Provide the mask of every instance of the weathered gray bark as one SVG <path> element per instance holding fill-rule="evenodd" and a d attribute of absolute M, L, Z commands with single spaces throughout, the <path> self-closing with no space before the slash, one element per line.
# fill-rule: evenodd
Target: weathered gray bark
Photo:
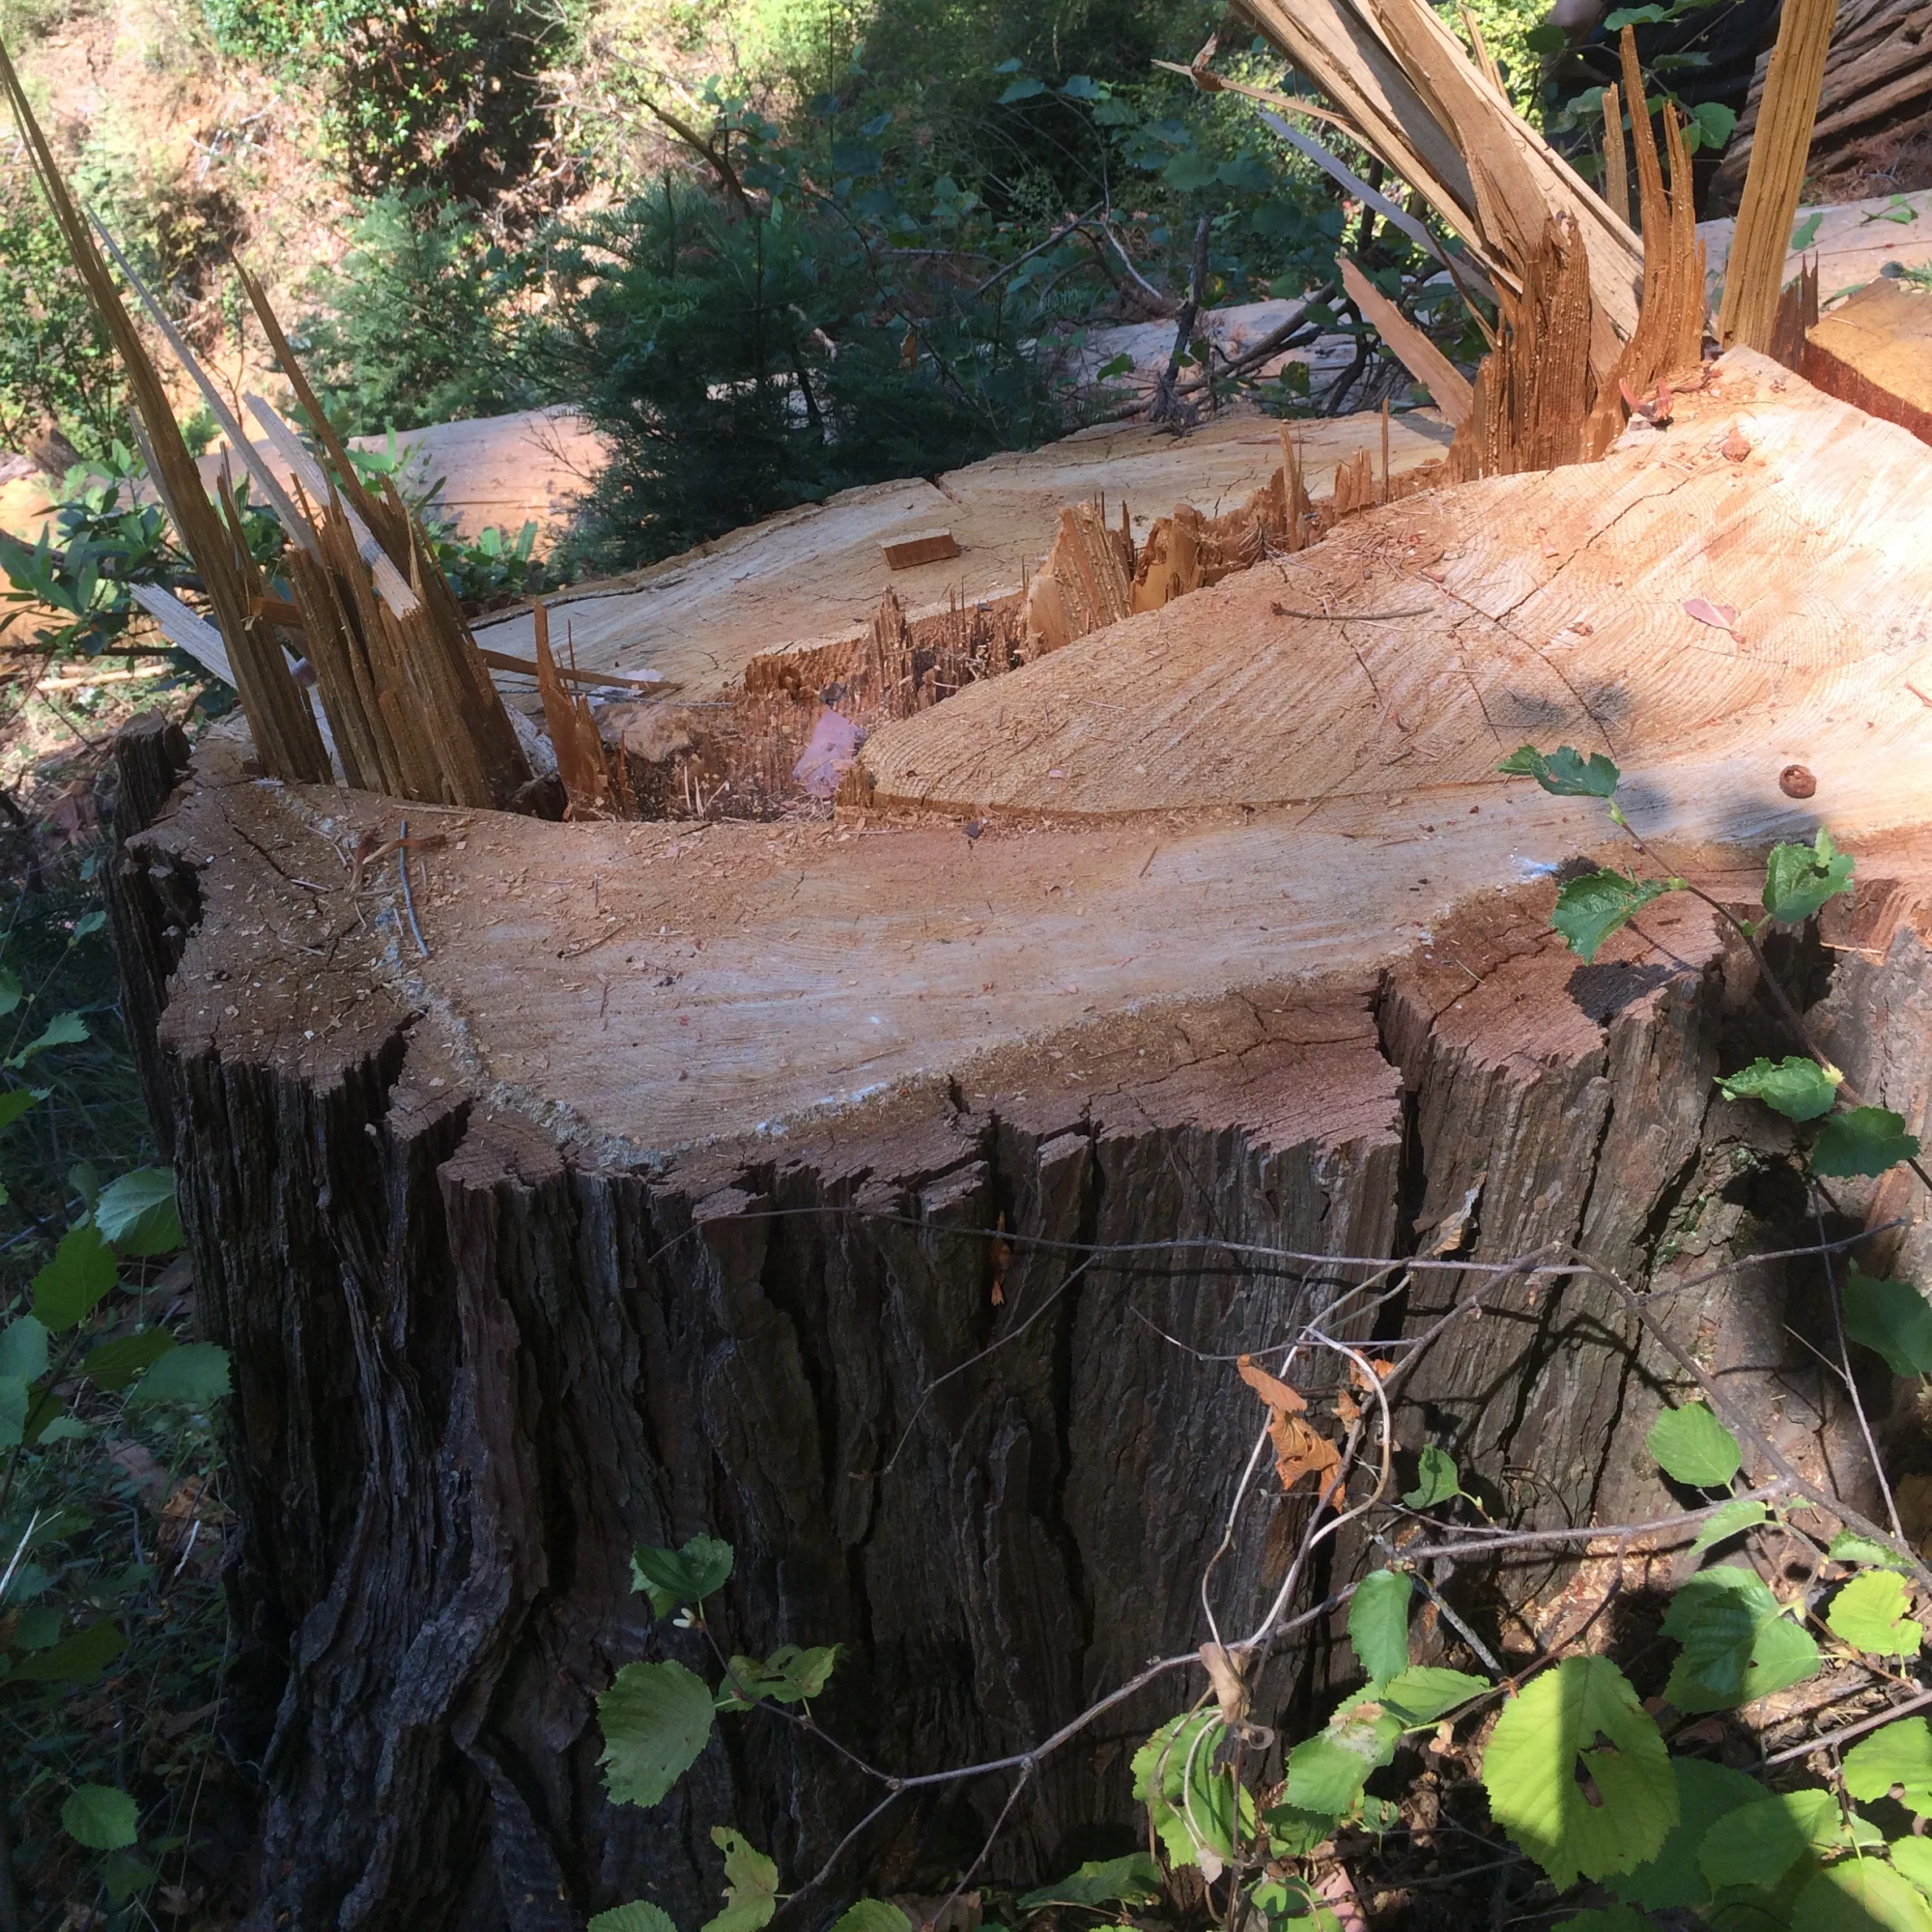
<path fill-rule="evenodd" d="M 717 1905 L 713 1823 L 737 1823 L 800 1884 L 871 1801 L 873 1789 L 821 1745 L 763 1716 L 729 1721 L 689 1778 L 651 1814 L 604 1801 L 593 1699 L 628 1660 L 707 1655 L 629 1591 L 629 1548 L 714 1532 L 738 1550 L 717 1621 L 727 1650 L 837 1640 L 846 1652 L 818 1716 L 872 1762 L 909 1773 L 1022 1749 L 1153 1657 L 1201 1642 L 1200 1582 L 1262 1414 L 1228 1358 L 1270 1344 L 1348 1272 L 1163 1244 L 1208 1239 L 1336 1256 L 1448 1252 L 1502 1261 L 1547 1241 L 1579 1239 L 1608 1264 L 1659 1282 L 1807 1235 L 1774 1126 L 1716 1100 L 1711 1073 L 1766 1026 L 1699 908 L 1659 908 L 1639 963 L 1580 969 L 1547 933 L 1547 890 L 1501 898 L 1376 981 L 1208 1000 L 1182 1016 L 1188 1051 L 1154 1076 L 1086 1042 L 1080 1080 L 853 1114 L 805 1143 L 712 1151 L 651 1170 L 604 1166 L 467 1091 L 434 1026 L 384 991 L 329 847 L 243 783 L 190 775 L 156 824 L 125 844 L 114 873 L 115 923 L 156 1121 L 172 1150 L 207 1322 L 233 1350 L 235 1742 L 263 1776 L 260 1925 L 564 1930 L 624 1897 L 654 1898 L 688 1927 Z M 1637 1446 L 1669 1377 L 1601 1289 L 1524 1287 L 1447 1333 L 1406 1391 L 1404 1447 L 1440 1440 L 1523 1522 L 1608 1520 L 1669 1506 Z M 1856 1475 L 1847 1425 L 1785 1321 L 1817 1335 L 1816 1269 L 1771 1264 L 1670 1301 L 1674 1330 L 1743 1392 L 1775 1401 L 1782 1443 L 1807 1468 Z M 1109 1718 L 1043 1769 L 987 1869 L 1035 1876 L 1086 1854 L 1082 1833 L 1126 1816 L 1126 1755 L 1182 1694 L 1171 1688 Z M 1924 952 L 1904 930 L 1880 960 L 1842 954 L 1826 1013 L 1848 1067 L 1891 1103 L 1926 1093 Z M 1007 1787 L 987 1778 L 942 1804 L 904 1804 L 843 1868 L 873 1890 L 927 1884 L 969 1858 Z M 1245 1630 L 1268 1596 L 1298 1515 L 1255 1508 L 1214 1579 L 1217 1613 Z M 1358 1333 L 1417 1333 L 1446 1303 L 1438 1277 Z M 1278 1666 L 1266 1693 L 1282 1704 L 1328 1668 L 1323 1650 Z M 1495 1638 L 1518 1641 L 1498 1602 L 1470 1600 Z M 986 1235 L 1001 1219 L 1017 1245 L 1002 1273 Z M 1080 1264 L 1093 1245 L 1152 1248 Z"/>

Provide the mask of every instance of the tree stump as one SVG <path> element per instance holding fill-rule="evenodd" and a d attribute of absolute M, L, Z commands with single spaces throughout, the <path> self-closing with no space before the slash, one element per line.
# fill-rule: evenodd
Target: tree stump
<path fill-rule="evenodd" d="M 1548 928 L 1557 867 L 1619 848 L 1601 813 L 1493 773 L 1522 739 L 1612 753 L 1638 830 L 1725 902 L 1752 903 L 1765 841 L 1827 820 L 1861 858 L 1851 923 L 1779 944 L 1789 984 L 1863 1094 L 1920 1122 L 1932 1082 L 1923 844 L 1932 451 L 1745 354 L 1676 422 L 1592 468 L 1470 485 L 1366 513 L 1321 545 L 1094 635 L 876 735 L 836 821 L 561 824 L 411 807 L 406 908 L 390 801 L 260 781 L 215 737 L 113 869 L 114 914 L 150 1100 L 175 1162 L 206 1322 L 234 1352 L 233 1746 L 262 1770 L 260 1925 L 563 1930 L 623 1898 L 654 1899 L 689 1928 L 717 1907 L 713 1824 L 734 1823 L 802 1885 L 879 1794 L 817 1738 L 759 1714 L 728 1729 L 654 1811 L 607 1803 L 593 1700 L 627 1661 L 709 1654 L 631 1591 L 631 1547 L 720 1535 L 737 1553 L 715 1617 L 725 1650 L 844 1645 L 819 1721 L 895 1775 L 1021 1754 L 1148 1662 L 1204 1641 L 1203 1580 L 1264 1414 L 1235 1368 L 1390 1261 L 1503 1262 L 1571 1243 L 1662 1300 L 1665 1326 L 1818 1482 L 1857 1466 L 1855 1424 L 1807 1344 L 1829 1337 L 1817 1263 L 1775 1258 L 1816 1237 L 1786 1123 L 1718 1094 L 1716 1072 L 1790 1043 L 1707 908 L 1665 898 L 1582 966 Z M 1682 1374 L 1587 1275 L 1538 1275 L 1444 1328 L 1403 1389 L 1401 1446 L 1443 1445 L 1506 1520 L 1535 1526 L 1636 1520 L 1676 1508 L 1640 1439 Z M 1203 1685 L 1198 1672 L 1119 1706 L 1040 1766 L 980 1875 L 1038 1881 L 1124 1839 L 1130 1751 Z M 992 1776 L 889 1810 L 820 1892 L 931 1889 L 968 1864 L 1010 1786 Z M 1570 1624 L 1555 1558 L 1442 1585 L 1489 1643 L 1522 1657 Z M 1210 1584 L 1216 1618 L 1246 1631 L 1275 1592 L 1305 1501 L 1250 1506 Z M 1417 1266 L 1349 1330 L 1368 1346 L 1430 1330 L 1463 1278 Z M 1264 1708 L 1283 1717 L 1350 1662 L 1319 1618 L 1264 1679 Z M 1909 1195 L 1852 1183 L 1840 1225 L 1918 1212 Z M 1801 759 L 1819 782 L 1801 806 L 1776 781 Z M 1310 1604 L 1366 1557 L 1342 1548 Z"/>

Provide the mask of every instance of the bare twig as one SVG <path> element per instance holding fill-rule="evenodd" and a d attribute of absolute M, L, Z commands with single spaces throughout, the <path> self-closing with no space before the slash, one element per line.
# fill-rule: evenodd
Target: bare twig
<path fill-rule="evenodd" d="M 413 906 L 409 868 L 409 835 L 408 820 L 403 820 L 401 826 L 397 853 L 403 903 L 410 929 L 421 956 L 427 959 L 428 950 L 422 936 Z"/>
<path fill-rule="evenodd" d="M 1852 1368 L 1843 1320 L 1842 1298 L 1833 1257 L 1826 1253 L 1820 1257 L 1826 1274 L 1840 1371 L 1895 1538 L 1904 1543 L 1905 1532 Z M 1814 1182 L 1813 1218 L 1822 1243 L 1825 1237 L 1824 1220 L 1816 1199 L 1818 1190 Z"/>
<path fill-rule="evenodd" d="M 1149 408 L 1150 422 L 1179 422 L 1190 420 L 1192 412 L 1179 402 L 1175 388 L 1182 358 L 1186 354 L 1205 297 L 1211 216 L 1205 211 L 1198 219 L 1193 243 L 1189 290 L 1177 319 L 1175 341 L 1166 372 L 1157 379 L 1154 393 Z M 1205 351 L 1204 374 L 1212 355 L 1211 341 Z"/>
<path fill-rule="evenodd" d="M 1814 1751 L 1830 1748 L 1932 1704 L 1932 1690 L 1926 1690 L 1878 1714 L 1763 1758 L 1758 1768 L 1761 1772 L 1807 1755 Z"/>

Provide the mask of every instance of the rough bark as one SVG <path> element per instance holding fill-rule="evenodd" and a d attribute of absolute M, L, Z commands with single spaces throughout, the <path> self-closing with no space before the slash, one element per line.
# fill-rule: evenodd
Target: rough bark
<path fill-rule="evenodd" d="M 707 1655 L 630 1591 L 629 1548 L 713 1532 L 738 1551 L 716 1622 L 727 1650 L 838 1640 L 846 1651 L 819 1718 L 875 1763 L 905 1774 L 1021 1750 L 1152 1657 L 1202 1641 L 1201 1580 L 1262 1415 L 1231 1366 L 1359 1273 L 1188 1242 L 1378 1257 L 1433 1252 L 1499 1260 L 1561 1239 L 1659 1287 L 1809 1234 L 1777 1124 L 1719 1101 L 1711 1074 L 1772 1040 L 1764 1010 L 1702 908 L 1670 900 L 1583 969 L 1548 933 L 1548 886 L 1492 895 L 1389 971 L 1202 1000 L 1135 1034 L 1069 1033 L 1029 1047 L 1030 1078 L 970 1077 L 842 1112 L 779 1146 L 749 1141 L 625 1161 L 477 1084 L 435 1013 L 402 999 L 327 840 L 209 753 L 162 810 L 167 748 L 151 728 L 126 742 L 112 914 L 151 1098 L 173 1155 L 207 1322 L 234 1352 L 231 1742 L 263 1779 L 258 1925 L 567 1930 L 621 1898 L 653 1898 L 688 1926 L 716 1909 L 715 1823 L 737 1823 L 800 1884 L 870 1803 L 874 1790 L 822 1746 L 762 1714 L 728 1723 L 674 1795 L 649 1814 L 605 1802 L 593 1700 L 626 1661 Z M 1519 1291 L 1447 1333 L 1408 1384 L 1402 1443 L 1446 1443 L 1513 1520 L 1539 1524 L 1646 1514 L 1668 1501 L 1637 1445 L 1675 1372 L 1597 1288 L 1577 1280 Z M 1814 1473 L 1858 1481 L 1847 1419 L 1789 1325 L 1820 1335 L 1817 1270 L 1771 1262 L 1672 1299 L 1674 1332 L 1775 1419 L 1785 1451 Z M 1913 1112 L 1928 1080 L 1926 960 L 1904 883 L 1878 897 L 1892 924 L 1853 951 L 1801 960 L 1839 1057 L 1873 1094 Z M 991 1875 L 1050 1875 L 1128 1814 L 1126 1756 L 1180 1694 L 1168 1688 L 1114 1714 L 1047 1765 L 991 1858 Z M 941 1803 L 901 1802 L 834 1884 L 923 1887 L 969 1858 L 1008 1787 L 990 1777 Z M 1217 1615 L 1247 1629 L 1277 1579 L 1295 1508 L 1251 1509 L 1213 1583 Z M 1548 1564 L 1470 1601 L 1506 1647 L 1537 1629 Z M 1264 1688 L 1279 1709 L 1349 1662 L 1323 1636 Z M 1419 1332 L 1444 1305 L 1433 1284 L 1382 1308 L 1364 1339 Z"/>

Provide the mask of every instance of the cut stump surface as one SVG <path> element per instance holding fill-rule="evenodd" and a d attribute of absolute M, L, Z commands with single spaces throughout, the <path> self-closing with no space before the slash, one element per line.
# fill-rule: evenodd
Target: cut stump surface
<path fill-rule="evenodd" d="M 176 748 L 148 726 L 123 750 L 131 836 L 115 863 L 112 909 L 146 1080 L 176 1170 L 207 1322 L 234 1351 L 239 1648 L 231 1742 L 265 1778 L 259 1924 L 561 1932 L 636 1896 L 698 1923 L 719 1897 L 709 1826 L 732 1823 L 803 1885 L 876 1794 L 804 1733 L 751 1718 L 650 1813 L 603 1799 L 595 1698 L 626 1662 L 709 1655 L 630 1591 L 631 1545 L 724 1536 L 738 1567 L 711 1609 L 726 1650 L 845 1644 L 819 1719 L 881 1766 L 906 1774 L 1024 1750 L 1155 1655 L 1192 1655 L 1202 1577 L 1264 1415 L 1228 1358 L 1268 1348 L 1394 1257 L 1501 1263 L 1570 1241 L 1668 1299 L 1671 1332 L 1768 1416 L 1781 1451 L 1819 1479 L 1855 1463 L 1855 1420 L 1798 1335 L 1823 1335 L 1816 1269 L 1756 1258 L 1813 1238 L 1787 1122 L 1719 1097 L 1717 1072 L 1788 1044 L 1705 906 L 1664 899 L 1583 967 L 1548 929 L 1557 868 L 1614 849 L 1602 810 L 1492 774 L 1524 739 L 1615 754 L 1633 819 L 1726 903 L 1752 903 L 1764 841 L 1828 822 L 1860 856 L 1855 913 L 1786 961 L 1830 1050 L 1865 1095 L 1921 1122 L 1932 1085 L 1932 450 L 1747 355 L 1662 433 L 1598 468 L 1470 486 L 1365 514 L 1324 541 L 968 691 L 867 745 L 874 792 L 923 809 L 766 824 L 574 824 L 410 809 L 416 947 L 391 857 L 353 890 L 351 854 L 397 814 L 377 797 L 259 782 L 213 738 L 163 806 Z M 1397 1414 L 1404 1454 L 1440 1442 L 1513 1521 L 1621 1520 L 1673 1507 L 1637 1439 L 1681 1379 L 1599 1285 L 1575 1277 L 1520 1279 L 1429 1345 Z M 1124 1817 L 1130 1750 L 1202 1687 L 1179 1669 L 1048 1762 L 983 1875 L 1042 1882 L 1095 1823 Z M 823 1894 L 921 1889 L 970 1855 L 1008 1791 L 991 1777 L 888 1813 Z M 1463 1608 L 1512 1658 L 1557 1634 L 1556 1571 L 1539 1559 L 1471 1589 Z M 1251 1510 L 1215 1576 L 1217 1615 L 1245 1629 L 1272 1595 L 1298 1502 Z M 1449 1312 L 1463 1277 L 1418 1272 L 1349 1333 L 1399 1350 Z M 1321 1619 L 1261 1692 L 1271 1722 L 1354 1666 Z M 1917 1210 L 1886 1184 L 1845 1192 L 1850 1216 Z M 1808 801 L 1776 789 L 1793 761 L 1818 775 Z M 1688 616 L 1693 599 L 1737 607 L 1732 629 Z M 1887 1265 L 1932 1261 L 1916 1222 Z"/>

